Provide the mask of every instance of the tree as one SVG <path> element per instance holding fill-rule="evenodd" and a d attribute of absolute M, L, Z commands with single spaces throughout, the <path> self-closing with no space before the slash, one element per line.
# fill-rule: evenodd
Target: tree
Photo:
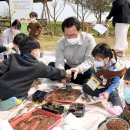
<path fill-rule="evenodd" d="M 107 11 L 109 10 L 110 6 L 112 1 L 110 0 L 87 0 L 89 1 L 87 5 L 86 4 L 87 8 L 89 8 L 90 9 L 93 14 L 94 14 L 97 19 L 97 23 L 101 23 L 102 18 L 102 14 Z"/>
<path fill-rule="evenodd" d="M 77 4 L 77 9 L 76 6 L 72 5 L 74 6 L 71 5 L 75 13 L 76 11 L 77 15 L 77 19 L 79 17 L 83 23 L 84 18 L 85 17 L 87 18 L 87 17 L 90 13 L 90 12 L 94 14 L 97 19 L 97 23 L 101 23 L 102 15 L 104 12 L 108 11 L 112 2 L 112 0 L 68 0 L 68 2 L 75 4 Z M 80 11 L 79 6 L 81 7 L 81 11 Z M 86 15 L 83 18 L 83 14 Z M 80 14 L 79 13 L 79 12 L 83 12 Z"/>
<path fill-rule="evenodd" d="M 77 14 L 77 18 L 81 20 L 81 26 L 82 24 L 81 29 L 84 30 L 85 30 L 85 26 L 84 25 L 85 21 L 89 15 L 90 13 L 89 9 L 86 7 L 86 4 L 88 0 L 68 0 L 68 2 L 72 8 L 75 14 L 76 13 Z"/>
<path fill-rule="evenodd" d="M 56 35 L 57 29 L 57 20 L 59 16 L 60 16 L 63 11 L 65 7 L 65 3 L 66 5 L 65 1 L 57 0 L 53 0 L 53 3 L 52 1 L 51 5 L 53 9 L 52 13 L 51 11 L 50 14 L 50 15 L 54 22 L 54 35 Z"/>

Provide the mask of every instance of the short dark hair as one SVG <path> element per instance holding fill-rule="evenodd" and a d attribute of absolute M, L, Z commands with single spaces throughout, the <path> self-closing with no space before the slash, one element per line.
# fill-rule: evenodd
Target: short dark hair
<path fill-rule="evenodd" d="M 19 31 L 21 28 L 21 22 L 20 24 L 19 20 L 14 20 L 11 26 L 17 28 Z"/>
<path fill-rule="evenodd" d="M 35 17 L 38 18 L 38 14 L 36 12 L 32 12 L 28 15 L 31 17 Z"/>
<path fill-rule="evenodd" d="M 76 26 L 76 28 L 79 32 L 80 28 L 80 24 L 79 20 L 75 17 L 70 17 L 66 19 L 65 19 L 62 24 L 62 30 L 64 33 L 64 29 L 65 27 L 69 28 L 73 26 Z"/>
<path fill-rule="evenodd" d="M 124 80 L 129 80 L 130 82 L 130 67 L 129 67 L 126 72 L 124 76 Z"/>
<path fill-rule="evenodd" d="M 28 36 L 22 33 L 20 33 L 16 35 L 13 40 L 13 43 L 19 46 L 20 42 L 21 43 L 25 36 Z"/>
<path fill-rule="evenodd" d="M 40 45 L 38 41 L 34 38 L 30 36 L 25 36 L 27 37 L 24 37 L 22 41 L 19 45 L 19 49 L 22 55 L 23 54 L 27 54 L 32 53 L 30 52 L 34 49 L 40 49 Z"/>

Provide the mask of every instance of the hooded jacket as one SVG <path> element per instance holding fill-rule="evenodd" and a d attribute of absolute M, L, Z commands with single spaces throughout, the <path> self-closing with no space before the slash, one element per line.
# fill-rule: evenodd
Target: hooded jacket
<path fill-rule="evenodd" d="M 1 64 L 0 65 L 0 99 L 4 100 L 14 96 L 16 97 L 20 97 L 27 96 L 27 92 L 28 92 L 34 80 L 38 78 L 50 78 L 54 80 L 58 80 L 63 79 L 66 77 L 66 73 L 65 70 L 59 70 L 61 69 L 51 67 L 46 65 L 42 62 L 40 62 L 35 58 L 32 56 L 28 54 L 23 56 L 24 55 L 15 54 L 11 54 L 10 57 Z"/>

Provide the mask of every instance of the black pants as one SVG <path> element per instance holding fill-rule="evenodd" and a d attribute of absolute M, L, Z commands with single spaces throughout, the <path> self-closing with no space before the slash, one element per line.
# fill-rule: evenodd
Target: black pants
<path fill-rule="evenodd" d="M 83 85 L 86 81 L 87 80 L 89 79 L 94 72 L 93 69 L 90 68 L 90 69 L 85 72 L 83 73 L 85 74 L 78 74 L 76 79 L 75 80 L 73 75 L 75 74 L 72 74 L 71 81 L 72 82 L 74 83 Z M 47 65 L 54 67 L 55 67 L 55 62 L 51 62 Z M 66 64 L 65 65 L 65 70 L 70 69 L 72 68 Z"/>
<path fill-rule="evenodd" d="M 109 95 L 109 97 L 108 101 L 110 101 L 111 102 L 113 106 L 119 106 L 123 108 L 120 98 L 118 92 L 117 88 L 116 90 Z M 88 85 L 84 84 L 83 87 L 84 94 L 85 93 L 89 95 L 99 97 L 99 94 L 104 93 L 102 92 L 106 91 L 106 88 L 98 89 L 97 88 L 94 92 Z"/>

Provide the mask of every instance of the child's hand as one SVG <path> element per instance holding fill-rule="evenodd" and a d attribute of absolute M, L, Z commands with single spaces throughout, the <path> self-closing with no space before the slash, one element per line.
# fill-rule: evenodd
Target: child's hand
<path fill-rule="evenodd" d="M 100 98 L 108 99 L 109 98 L 109 94 L 106 92 L 104 92 L 100 94 L 99 95 Z"/>
<path fill-rule="evenodd" d="M 28 29 L 29 33 L 31 30 L 32 29 Z"/>
<path fill-rule="evenodd" d="M 105 99 L 108 99 L 109 98 L 109 94 L 106 92 L 104 92 L 103 95 Z"/>
<path fill-rule="evenodd" d="M 62 79 L 61 82 L 61 83 L 66 84 L 66 79 Z"/>
<path fill-rule="evenodd" d="M 70 78 L 72 73 L 71 70 L 66 70 L 66 78 Z"/>

